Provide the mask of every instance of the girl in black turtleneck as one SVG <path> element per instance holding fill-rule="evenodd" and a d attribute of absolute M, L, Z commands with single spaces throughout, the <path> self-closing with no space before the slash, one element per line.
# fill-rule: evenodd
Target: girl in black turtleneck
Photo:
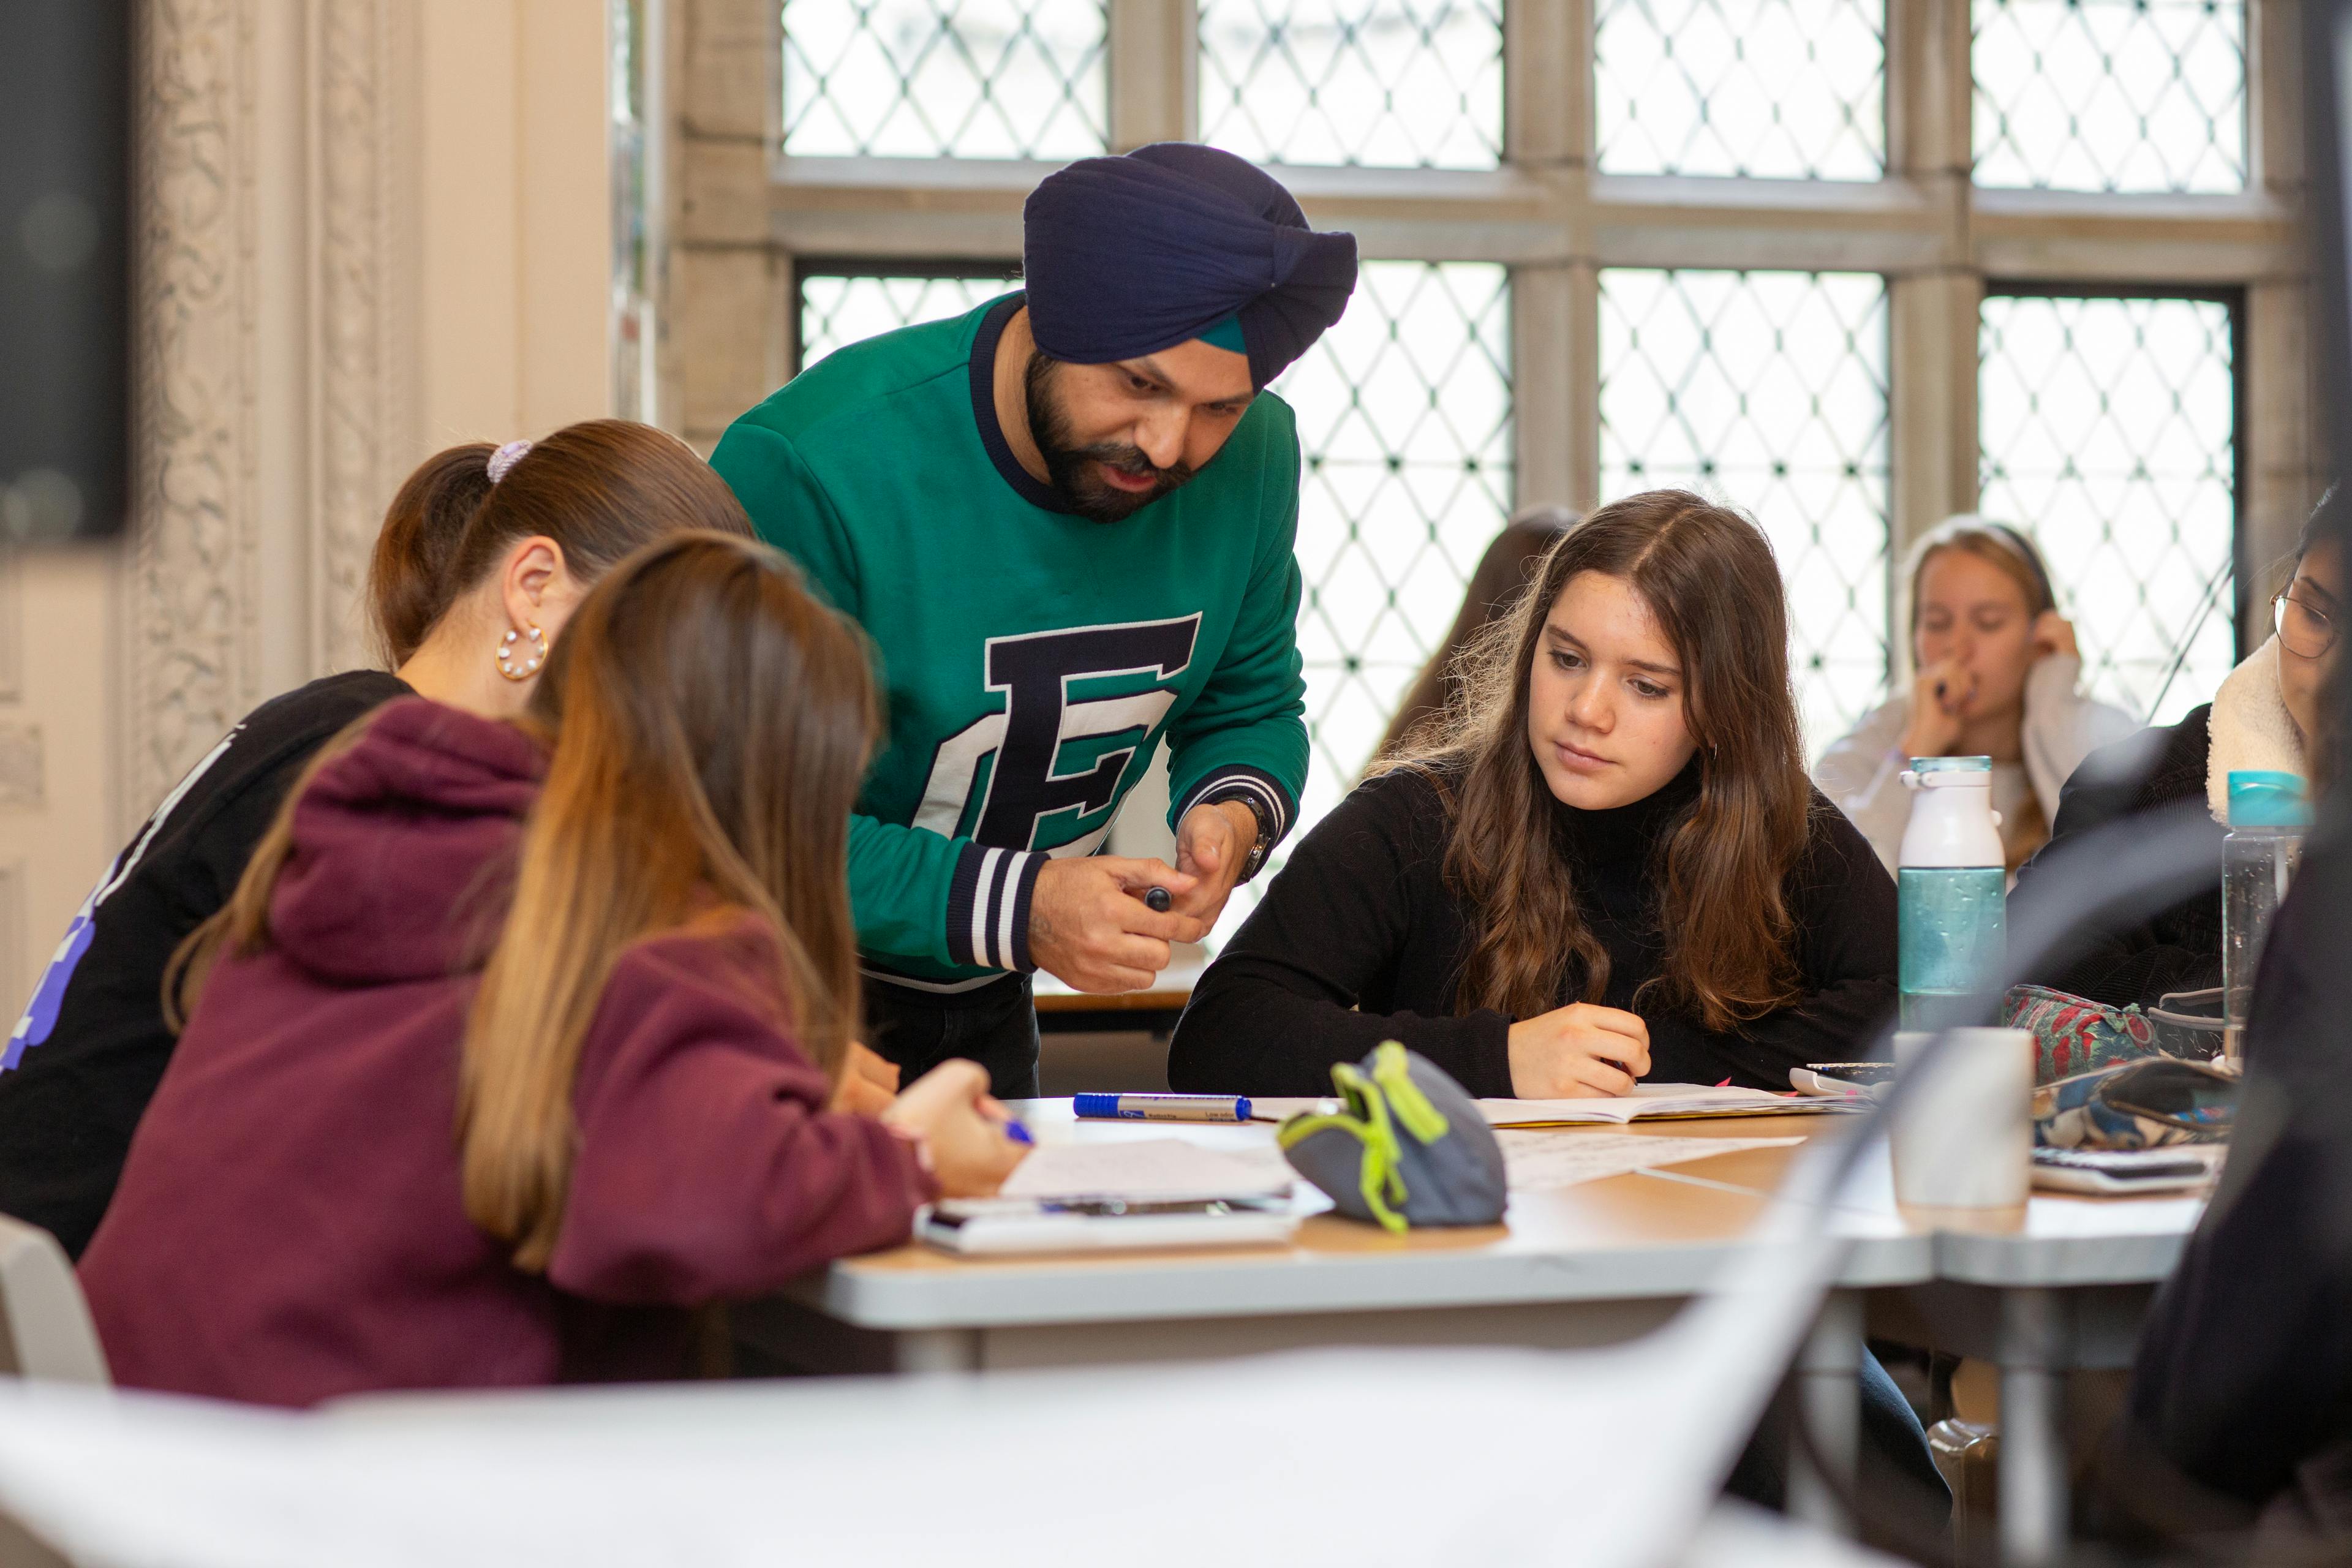
<path fill-rule="evenodd" d="M 1788 670 L 1783 593 L 1769 546 L 1752 522 L 1687 492 L 1657 490 L 1599 510 L 1547 552 L 1529 591 L 1475 647 L 1449 734 L 1390 762 L 1307 835 L 1257 909 L 1197 985 L 1171 1046 L 1170 1082 L 1181 1090 L 1276 1096 L 1328 1094 L 1330 1068 L 1392 1037 L 1424 1054 L 1481 1097 L 1623 1094 L 1640 1079 L 1786 1089 L 1790 1066 L 1850 1058 L 1895 1004 L 1895 888 L 1865 839 L 1807 780 Z M 1916 1419 L 1876 1361 L 1861 1362 L 1864 1492 L 1925 1531 L 1940 1530 L 1948 1502 Z M 1789 1463 L 1785 1434 L 1774 1425 L 1751 1443 L 1729 1485 L 1738 1495 L 1777 1506 Z"/>
<path fill-rule="evenodd" d="M 1623 1094 L 1639 1079 L 1786 1089 L 1791 1066 L 1852 1058 L 1894 1005 L 1897 953 L 1895 886 L 1864 839 L 1807 781 L 1788 670 L 1783 594 L 1769 546 L 1752 522 L 1685 492 L 1656 490 L 1600 510 L 1546 554 L 1530 591 L 1475 651 L 1447 735 L 1389 763 L 1316 827 L 1196 989 L 1172 1041 L 1169 1079 L 1179 1089 L 1272 1095 L 1328 1093 L 1329 1067 L 1394 1037 L 1446 1068 L 1478 1097 Z"/>

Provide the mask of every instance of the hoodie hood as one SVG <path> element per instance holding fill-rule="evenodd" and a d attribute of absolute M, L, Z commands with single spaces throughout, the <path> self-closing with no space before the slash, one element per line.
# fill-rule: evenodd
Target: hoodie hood
<path fill-rule="evenodd" d="M 2307 775 L 2308 768 L 2299 733 L 2284 704 L 2279 668 L 2279 644 L 2274 634 L 2235 668 L 2218 689 L 2210 707 L 2207 795 L 2209 809 L 2216 822 L 2228 823 L 2228 775 L 2231 771 L 2267 770 Z"/>
<path fill-rule="evenodd" d="M 481 962 L 507 899 L 523 823 L 545 773 L 545 752 L 518 727 L 410 697 L 381 708 L 353 748 L 320 769 L 295 807 L 291 851 L 271 900 L 270 932 L 275 947 L 320 977 L 341 984 L 370 984 L 441 977 Z"/>

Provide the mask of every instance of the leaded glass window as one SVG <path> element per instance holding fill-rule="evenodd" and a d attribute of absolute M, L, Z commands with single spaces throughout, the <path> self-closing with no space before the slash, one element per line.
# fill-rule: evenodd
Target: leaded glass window
<path fill-rule="evenodd" d="M 1984 300 L 1980 319 L 1981 512 L 2028 530 L 2044 552 L 2063 609 L 2074 621 L 2090 690 L 2149 722 L 2169 722 L 2210 696 L 2235 662 L 2235 387 L 2231 306 L 2217 300 L 1994 296 Z"/>
<path fill-rule="evenodd" d="M 2219 192 L 2242 189 L 2247 174 L 2246 9 L 2242 0 L 1973 0 L 1974 149 L 1977 184 L 2102 192 Z"/>
<path fill-rule="evenodd" d="M 1756 518 L 1772 542 L 1789 599 L 1791 665 L 1810 754 L 1837 738 L 1880 698 L 1888 669 L 1888 331 L 1885 279 L 1870 274 L 1617 268 L 1601 273 L 1601 493 L 1604 501 L 1649 489 L 1685 487 L 1728 502 Z"/>
<path fill-rule="evenodd" d="M 1102 0 L 785 0 L 783 6 L 783 151 L 793 155 L 1068 159 L 1103 153 L 1107 138 L 1107 11 Z"/>
<path fill-rule="evenodd" d="M 1295 408 L 1304 459 L 1297 553 L 1305 584 L 1297 633 L 1305 672 L 1310 755 L 1307 790 L 1292 843 L 1354 787 L 1411 681 L 1445 637 L 1479 558 L 1513 508 L 1508 270 L 1487 263 L 1368 262 L 1345 317 L 1273 386 Z M 1265 876 L 1236 894 L 1213 940 L 1223 941 L 1254 906 Z"/>
<path fill-rule="evenodd" d="M 1296 408 L 1304 458 L 1297 553 L 1307 588 L 1298 625 L 1315 747 L 1307 810 L 1313 815 L 1335 802 L 1364 767 L 1404 689 L 1451 626 L 1470 574 L 1512 506 L 1507 271 L 1493 264 L 1370 262 L 1346 315 L 1274 388 Z"/>
<path fill-rule="evenodd" d="M 811 366 L 838 347 L 899 328 L 958 316 L 1019 285 L 1001 275 L 967 276 L 807 273 L 800 279 L 800 369 Z"/>
<path fill-rule="evenodd" d="M 1202 0 L 1200 14 L 1199 109 L 1202 140 L 1258 162 L 1492 169 L 1499 160 L 1502 140 L 1502 18 L 1499 0 Z"/>
<path fill-rule="evenodd" d="M 1879 180 L 1885 162 L 1884 0 L 1597 0 L 1595 10 L 1595 122 L 1600 169 L 1610 174 L 1794 177 L 1848 180 Z"/>

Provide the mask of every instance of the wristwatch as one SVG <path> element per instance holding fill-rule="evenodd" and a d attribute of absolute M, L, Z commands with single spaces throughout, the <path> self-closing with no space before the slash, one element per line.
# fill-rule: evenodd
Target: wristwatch
<path fill-rule="evenodd" d="M 1241 874 L 1236 879 L 1236 884 L 1248 881 L 1258 873 L 1275 843 L 1276 825 L 1260 801 L 1246 793 L 1237 792 L 1213 804 L 1223 804 L 1227 800 L 1237 801 L 1249 808 L 1257 825 L 1257 836 L 1246 855 Z"/>

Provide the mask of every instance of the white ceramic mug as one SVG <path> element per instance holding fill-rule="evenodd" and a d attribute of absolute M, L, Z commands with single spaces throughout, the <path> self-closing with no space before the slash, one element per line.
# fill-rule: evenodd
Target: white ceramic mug
<path fill-rule="evenodd" d="M 1907 1087 L 1890 1132 L 1897 1201 L 1917 1206 L 1984 1209 L 2014 1207 L 2026 1202 L 2031 1187 L 2035 1047 L 2030 1030 L 1965 1026 L 1948 1031 L 1952 1037 L 1926 1063 L 1914 1066 L 1936 1034 L 1903 1031 L 1894 1037 L 1897 1076 Z"/>

